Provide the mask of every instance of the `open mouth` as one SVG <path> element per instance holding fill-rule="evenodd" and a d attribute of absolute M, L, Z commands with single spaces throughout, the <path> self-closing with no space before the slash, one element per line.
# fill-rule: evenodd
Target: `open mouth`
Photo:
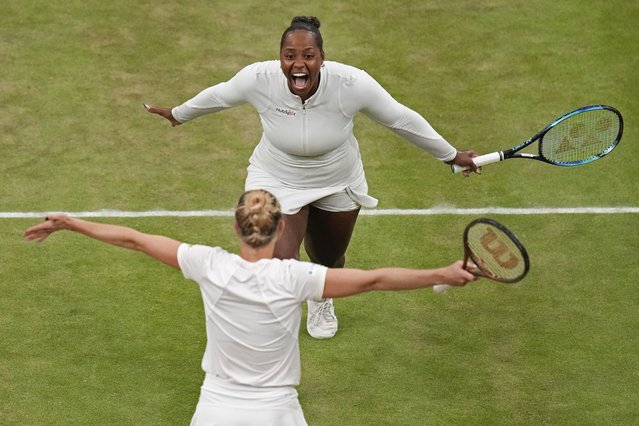
<path fill-rule="evenodd" d="M 292 72 L 291 77 L 292 84 L 295 89 L 300 89 L 300 90 L 305 88 L 308 81 L 308 75 L 304 73 L 293 73 Z"/>

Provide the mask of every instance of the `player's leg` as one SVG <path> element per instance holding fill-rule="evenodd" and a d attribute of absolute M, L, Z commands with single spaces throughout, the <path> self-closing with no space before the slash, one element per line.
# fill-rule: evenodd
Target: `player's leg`
<path fill-rule="evenodd" d="M 305 249 L 311 261 L 333 268 L 340 268 L 344 266 L 345 262 L 345 254 L 349 244 L 359 213 L 359 209 L 341 212 L 333 212 L 322 210 L 311 205 L 308 217 L 308 221 L 304 243 Z"/>
<path fill-rule="evenodd" d="M 330 212 L 311 206 L 309 214 L 307 230 L 304 241 L 305 249 L 312 262 L 335 268 L 342 268 L 345 263 L 345 256 L 360 209 L 342 212 Z M 307 329 L 310 335 L 316 338 L 329 338 L 334 336 L 338 328 L 338 321 L 335 315 L 332 298 L 321 302 L 308 301 Z"/>
<path fill-rule="evenodd" d="M 285 259 L 300 259 L 300 247 L 306 233 L 309 213 L 309 206 L 304 206 L 298 213 L 290 215 L 286 214 L 282 215 L 282 219 L 285 223 L 283 234 L 277 240 L 274 253 L 274 258 Z"/>

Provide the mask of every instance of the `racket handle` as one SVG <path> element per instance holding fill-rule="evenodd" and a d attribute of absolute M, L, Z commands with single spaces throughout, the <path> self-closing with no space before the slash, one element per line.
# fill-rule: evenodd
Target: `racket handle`
<path fill-rule="evenodd" d="M 433 290 L 438 294 L 442 294 L 443 293 L 452 286 L 445 284 L 438 284 L 433 286 Z"/>
<path fill-rule="evenodd" d="M 489 164 L 495 163 L 503 160 L 503 152 L 501 151 L 486 154 L 473 158 L 473 162 L 479 167 Z M 466 166 L 461 166 L 453 164 L 451 167 L 453 173 L 459 173 L 470 168 Z"/>

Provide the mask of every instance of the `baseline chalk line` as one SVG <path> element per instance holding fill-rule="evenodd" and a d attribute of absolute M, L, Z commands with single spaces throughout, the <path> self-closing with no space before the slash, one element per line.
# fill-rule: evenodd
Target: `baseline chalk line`
<path fill-rule="evenodd" d="M 634 214 L 639 213 L 639 207 L 621 206 L 619 207 L 561 207 L 539 208 L 507 208 L 501 207 L 467 208 L 437 207 L 426 209 L 362 209 L 360 214 L 364 216 L 419 216 L 442 215 L 484 215 L 488 214 L 503 215 L 542 215 L 565 214 Z M 230 210 L 203 210 L 183 211 L 161 210 L 139 211 L 100 210 L 96 211 L 64 212 L 72 217 L 97 218 L 133 218 L 156 217 L 232 217 L 234 213 Z M 57 211 L 48 212 L 0 212 L 0 218 L 9 219 L 42 218 Z"/>

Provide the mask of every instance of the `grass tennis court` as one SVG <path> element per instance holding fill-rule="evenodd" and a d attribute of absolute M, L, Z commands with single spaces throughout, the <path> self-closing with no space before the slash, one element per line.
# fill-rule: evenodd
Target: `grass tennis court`
<path fill-rule="evenodd" d="M 622 111 L 627 124 L 621 144 L 608 158 L 571 170 L 523 160 L 485 166 L 483 175 L 464 179 L 362 115 L 356 128 L 372 196 L 380 199 L 379 209 L 506 207 L 518 208 L 639 206 L 635 166 L 639 84 L 639 6 L 636 2 L 522 1 L 327 1 L 303 8 L 284 3 L 196 1 L 185 3 L 72 1 L 66 2 L 21 1 L 8 4 L 0 18 L 0 179 L 0 213 L 63 211 L 229 210 L 242 192 L 247 160 L 261 133 L 258 115 L 249 106 L 209 116 L 175 129 L 144 111 L 142 102 L 173 106 L 254 61 L 277 58 L 280 35 L 295 14 L 314 14 L 321 19 L 326 57 L 365 69 L 397 99 L 424 115 L 451 144 L 483 153 L 506 148 L 532 135 L 558 116 L 580 106 L 605 102 Z M 303 374 L 300 398 L 310 425 L 537 424 L 634 424 L 639 416 L 639 323 L 637 214 L 561 214 L 553 215 L 492 215 L 518 234 L 531 256 L 532 270 L 523 283 L 510 287 L 484 282 L 439 296 L 430 291 L 365 295 L 335 302 L 341 330 L 331 341 L 316 341 L 301 332 Z M 81 424 L 189 424 L 204 376 L 199 366 L 206 338 L 199 289 L 176 272 L 141 256 L 70 234 L 57 235 L 40 246 L 20 240 L 20 233 L 38 219 L 1 218 L 0 229 L 0 425 Z M 361 216 L 348 253 L 348 266 L 438 266 L 461 257 L 461 232 L 473 216 L 438 215 L 434 216 Z M 236 248 L 230 218 L 99 218 L 184 240 Z"/>

